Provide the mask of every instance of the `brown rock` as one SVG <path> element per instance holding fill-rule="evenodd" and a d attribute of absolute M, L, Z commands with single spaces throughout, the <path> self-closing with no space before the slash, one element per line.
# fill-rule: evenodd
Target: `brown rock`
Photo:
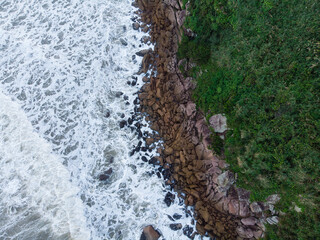
<path fill-rule="evenodd" d="M 171 155 L 173 153 L 173 149 L 174 148 L 169 147 L 165 148 L 164 153 L 167 155 Z"/>
<path fill-rule="evenodd" d="M 238 200 L 232 200 L 230 201 L 228 207 L 229 205 L 229 213 L 234 215 L 238 215 L 239 211 L 239 204 Z"/>
<path fill-rule="evenodd" d="M 216 222 L 215 224 L 216 228 L 219 233 L 224 233 L 225 230 L 224 225 L 224 224 L 220 222 Z"/>
<path fill-rule="evenodd" d="M 188 102 L 188 103 L 186 107 L 186 112 L 188 117 L 189 117 L 195 114 L 196 110 L 196 106 L 195 103 L 192 102 Z"/>
<path fill-rule="evenodd" d="M 148 226 L 143 229 L 143 233 L 146 239 L 149 240 L 156 240 L 160 238 L 160 234 L 150 225 Z"/>
<path fill-rule="evenodd" d="M 198 144 L 200 145 L 197 145 L 195 149 L 198 159 L 200 159 L 200 161 L 203 157 L 204 148 L 203 144 Z"/>
<path fill-rule="evenodd" d="M 208 211 L 205 209 L 200 209 L 199 212 L 206 223 L 208 223 L 210 215 Z"/>

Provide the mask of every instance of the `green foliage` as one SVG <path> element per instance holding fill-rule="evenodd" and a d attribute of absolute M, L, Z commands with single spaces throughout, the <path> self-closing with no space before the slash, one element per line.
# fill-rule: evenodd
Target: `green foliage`
<path fill-rule="evenodd" d="M 179 57 L 190 59 L 198 63 L 193 76 L 197 81 L 197 87 L 194 93 L 194 98 L 198 105 L 204 112 L 223 113 L 227 114 L 229 130 L 225 143 L 225 154 L 232 170 L 238 173 L 237 184 L 252 191 L 251 200 L 263 200 L 270 194 L 279 193 L 282 198 L 277 208 L 287 214 L 281 218 L 280 226 L 268 228 L 268 239 L 320 239 L 319 229 L 320 195 L 320 85 L 320 2 L 316 0 L 285 0 L 281 1 L 269 0 L 258 1 L 216 0 L 190 0 L 188 10 L 190 14 L 186 22 L 186 27 L 191 28 L 197 35 L 192 39 L 184 37 L 179 50 Z M 293 210 L 295 204 L 303 210 L 300 214 Z"/>

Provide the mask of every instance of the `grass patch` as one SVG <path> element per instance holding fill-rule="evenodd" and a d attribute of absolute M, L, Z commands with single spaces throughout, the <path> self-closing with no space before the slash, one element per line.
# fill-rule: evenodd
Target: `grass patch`
<path fill-rule="evenodd" d="M 267 239 L 320 239 L 320 173 L 320 52 L 320 2 L 316 0 L 285 0 L 281 1 L 269 0 L 259 1 L 215 0 L 190 0 L 188 10 L 190 14 L 186 21 L 186 27 L 191 28 L 197 35 L 193 38 L 184 37 L 179 49 L 179 57 L 198 63 L 191 73 L 198 83 L 194 93 L 194 99 L 203 112 L 225 113 L 228 119 L 228 127 L 232 129 L 228 133 L 224 147 L 226 158 L 232 170 L 238 173 L 237 185 L 252 191 L 252 200 L 264 200 L 269 194 L 278 193 L 282 196 L 277 208 L 286 214 L 282 217 L 278 226 L 269 226 Z M 303 210 L 299 213 L 294 210 L 295 204 Z"/>

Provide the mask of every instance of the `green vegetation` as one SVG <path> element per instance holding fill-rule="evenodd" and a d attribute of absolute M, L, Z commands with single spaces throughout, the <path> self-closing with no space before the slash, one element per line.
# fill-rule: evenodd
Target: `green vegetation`
<path fill-rule="evenodd" d="M 197 82 L 194 98 L 199 107 L 205 112 L 226 113 L 229 129 L 224 145 L 226 158 L 232 170 L 238 173 L 237 185 L 252 191 L 252 200 L 264 200 L 269 194 L 278 193 L 282 196 L 277 208 L 286 214 L 280 218 L 279 226 L 268 226 L 267 239 L 320 239 L 320 104 L 320 0 L 260 0 L 190 0 L 188 8 L 189 13 L 185 25 L 196 33 L 196 37 L 190 38 L 184 36 L 180 46 L 178 56 L 197 63 L 197 66 L 187 73 L 195 78 Z M 294 205 L 302 209 L 299 213 L 294 210 Z"/>

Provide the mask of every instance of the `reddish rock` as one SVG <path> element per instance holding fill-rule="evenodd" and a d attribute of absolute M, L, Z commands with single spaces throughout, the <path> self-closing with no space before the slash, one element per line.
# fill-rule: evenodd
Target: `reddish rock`
<path fill-rule="evenodd" d="M 238 215 L 239 211 L 239 204 L 238 200 L 232 200 L 230 201 L 228 207 L 229 205 L 229 213 L 234 215 Z"/>
<path fill-rule="evenodd" d="M 146 239 L 147 240 L 156 240 L 160 238 L 160 234 L 150 225 L 148 226 L 143 229 L 143 233 Z"/>
<path fill-rule="evenodd" d="M 257 219 L 253 217 L 247 217 L 249 218 L 245 218 L 241 219 L 241 221 L 244 225 L 248 226 L 252 226 L 256 224 L 257 223 Z"/>
<path fill-rule="evenodd" d="M 240 201 L 239 204 L 240 208 L 239 212 L 239 216 L 244 217 L 246 217 L 250 215 L 249 207 L 248 203 L 249 204 L 248 202 L 244 201 Z"/>
<path fill-rule="evenodd" d="M 253 232 L 252 230 L 248 228 L 246 229 L 241 226 L 237 227 L 236 231 L 240 237 L 245 238 L 252 238 L 253 236 Z"/>

